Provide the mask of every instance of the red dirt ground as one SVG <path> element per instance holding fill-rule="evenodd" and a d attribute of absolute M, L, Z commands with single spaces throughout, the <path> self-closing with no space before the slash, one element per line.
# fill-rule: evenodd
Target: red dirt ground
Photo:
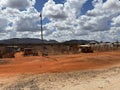
<path fill-rule="evenodd" d="M 56 72 L 63 72 L 67 71 L 82 70 L 93 69 L 102 68 L 111 65 L 115 65 L 120 64 L 120 51 L 115 51 L 111 52 L 102 52 L 88 53 L 84 53 L 72 55 L 65 55 L 49 56 L 45 57 L 39 56 L 32 57 L 34 56 L 24 57 L 22 56 L 22 52 L 20 53 L 16 53 L 15 58 L 5 58 L 0 60 L 11 60 L 8 63 L 4 64 L 0 64 L 0 75 L 6 74 L 4 75 L 15 74 L 19 74 L 38 73 Z"/>

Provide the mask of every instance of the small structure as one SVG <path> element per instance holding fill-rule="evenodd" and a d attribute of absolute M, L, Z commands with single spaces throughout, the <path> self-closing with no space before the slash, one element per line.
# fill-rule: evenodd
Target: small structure
<path fill-rule="evenodd" d="M 5 48 L 5 52 L 9 53 L 14 52 L 14 53 L 18 51 L 19 47 L 17 46 L 6 46 Z"/>
<path fill-rule="evenodd" d="M 80 52 L 87 53 L 93 53 L 93 50 L 90 45 L 79 45 L 78 47 Z"/>

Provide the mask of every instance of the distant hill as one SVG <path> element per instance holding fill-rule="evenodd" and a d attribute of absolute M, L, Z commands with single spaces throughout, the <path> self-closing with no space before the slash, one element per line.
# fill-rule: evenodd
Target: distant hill
<path fill-rule="evenodd" d="M 0 44 L 42 44 L 42 40 L 41 39 L 31 38 L 14 38 L 12 39 L 0 40 Z M 66 44 L 86 44 L 90 42 L 96 42 L 97 44 L 97 41 L 91 40 L 72 40 L 68 41 L 62 42 L 61 43 Z M 59 42 L 55 40 L 51 40 L 47 41 L 49 40 L 44 40 L 44 43 L 47 44 L 56 44 L 60 43 L 61 42 Z"/>
<path fill-rule="evenodd" d="M 87 44 L 91 42 L 99 43 L 97 41 L 93 40 L 72 40 L 63 42 L 65 44 Z"/>
<path fill-rule="evenodd" d="M 0 44 L 41 44 L 42 42 L 42 40 L 41 39 L 29 38 L 14 38 L 12 39 L 0 40 Z M 51 41 L 44 40 L 44 43 L 58 43 L 58 42 L 54 40 L 49 40 Z"/>

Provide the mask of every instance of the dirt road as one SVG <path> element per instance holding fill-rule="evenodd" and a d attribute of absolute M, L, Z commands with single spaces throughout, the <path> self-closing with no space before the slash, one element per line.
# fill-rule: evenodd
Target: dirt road
<path fill-rule="evenodd" d="M 10 59 L 11 58 L 5 59 L 0 59 L 3 61 L 7 60 L 6 61 L 6 63 L 1 63 L 0 66 L 0 75 L 5 74 L 13 74 L 30 73 L 37 73 L 54 72 L 64 72 L 68 71 L 83 70 L 93 69 L 107 67 L 105 66 L 120 64 L 120 51 L 115 51 L 113 52 L 104 52 L 88 53 L 84 53 L 73 55 L 65 55 L 51 56 L 43 57 L 39 56 L 35 57 L 24 57 L 20 55 L 18 55 L 22 53 L 17 53 L 16 56 L 16 58 Z"/>

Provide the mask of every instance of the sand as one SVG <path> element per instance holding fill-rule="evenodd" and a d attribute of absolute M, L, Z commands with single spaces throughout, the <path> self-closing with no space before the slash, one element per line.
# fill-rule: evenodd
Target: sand
<path fill-rule="evenodd" d="M 9 76 L 2 78 L 0 78 L 0 90 L 119 90 L 120 88 L 120 66 L 113 66 L 115 67 L 107 68 L 108 69 L 91 70 L 86 71 L 86 70 L 81 71 L 67 72 L 57 73 L 53 73 L 35 74 L 25 74 L 13 76 Z"/>

